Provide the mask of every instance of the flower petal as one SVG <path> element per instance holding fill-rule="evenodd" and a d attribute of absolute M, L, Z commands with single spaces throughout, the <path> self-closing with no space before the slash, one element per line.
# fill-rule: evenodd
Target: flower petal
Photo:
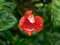
<path fill-rule="evenodd" d="M 33 29 L 25 29 L 25 32 L 29 35 L 27 36 L 31 36 L 33 31 L 35 30 Z"/>
<path fill-rule="evenodd" d="M 25 17 L 21 17 L 21 18 L 19 22 L 18 26 L 21 31 L 23 30 L 23 27 L 22 27 L 25 20 Z"/>
<path fill-rule="evenodd" d="M 25 15 L 28 15 L 32 14 L 32 10 L 29 10 L 25 12 Z"/>
<path fill-rule="evenodd" d="M 43 19 L 39 16 L 35 16 L 35 19 L 36 23 L 35 21 L 34 26 L 37 32 L 40 32 L 43 28 Z"/>

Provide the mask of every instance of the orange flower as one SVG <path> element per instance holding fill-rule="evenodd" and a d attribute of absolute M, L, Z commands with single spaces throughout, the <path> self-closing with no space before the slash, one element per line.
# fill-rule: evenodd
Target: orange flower
<path fill-rule="evenodd" d="M 36 30 L 38 32 L 40 32 L 43 28 L 43 22 L 44 22 L 42 18 L 43 17 L 37 16 L 35 16 L 33 15 L 31 10 L 27 10 L 29 11 L 26 11 L 24 16 L 22 17 L 21 18 L 19 22 L 18 26 L 21 32 L 22 31 L 23 31 L 27 33 L 29 37 L 30 36 L 31 36 L 33 31 Z"/>

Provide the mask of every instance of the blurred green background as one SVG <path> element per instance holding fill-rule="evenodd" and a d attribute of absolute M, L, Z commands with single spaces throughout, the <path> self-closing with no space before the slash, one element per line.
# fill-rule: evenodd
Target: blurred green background
<path fill-rule="evenodd" d="M 0 45 L 60 45 L 60 0 L 0 0 Z M 23 32 L 21 32 L 18 28 L 18 23 L 20 19 L 24 14 L 26 10 L 30 10 L 30 8 L 33 12 L 33 14 L 37 16 L 37 15 L 40 16 L 44 19 L 44 27 L 42 31 L 38 33 L 39 32 L 34 31 L 32 35 L 33 36 L 27 36 L 27 34 Z"/>

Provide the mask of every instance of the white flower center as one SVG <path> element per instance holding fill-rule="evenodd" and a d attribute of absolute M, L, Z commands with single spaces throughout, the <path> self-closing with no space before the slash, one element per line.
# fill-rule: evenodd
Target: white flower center
<path fill-rule="evenodd" d="M 32 16 L 31 14 L 28 18 L 28 20 L 31 22 L 29 23 L 34 23 L 35 22 L 33 14 Z"/>

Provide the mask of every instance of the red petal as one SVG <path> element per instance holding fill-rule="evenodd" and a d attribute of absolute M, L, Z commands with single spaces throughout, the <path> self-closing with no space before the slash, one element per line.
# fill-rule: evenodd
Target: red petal
<path fill-rule="evenodd" d="M 25 20 L 25 17 L 21 17 L 21 18 L 19 22 L 18 26 L 21 31 L 23 30 L 23 27 L 22 27 Z"/>
<path fill-rule="evenodd" d="M 28 15 L 32 14 L 32 10 L 29 10 L 25 12 L 25 15 Z"/>
<path fill-rule="evenodd" d="M 35 16 L 35 19 L 36 23 L 35 21 L 34 26 L 37 32 L 40 32 L 43 28 L 43 19 L 39 16 Z"/>
<path fill-rule="evenodd" d="M 26 11 L 24 16 L 27 18 L 28 16 L 32 15 L 32 11 L 31 10 L 27 10 L 29 11 Z"/>
<path fill-rule="evenodd" d="M 24 22 L 23 27 L 24 25 L 24 30 L 25 28 L 28 29 L 33 29 L 34 27 L 32 23 L 31 24 L 27 18 Z"/>
<path fill-rule="evenodd" d="M 33 31 L 35 30 L 33 29 L 25 29 L 25 32 L 29 35 L 27 36 L 31 36 Z"/>

